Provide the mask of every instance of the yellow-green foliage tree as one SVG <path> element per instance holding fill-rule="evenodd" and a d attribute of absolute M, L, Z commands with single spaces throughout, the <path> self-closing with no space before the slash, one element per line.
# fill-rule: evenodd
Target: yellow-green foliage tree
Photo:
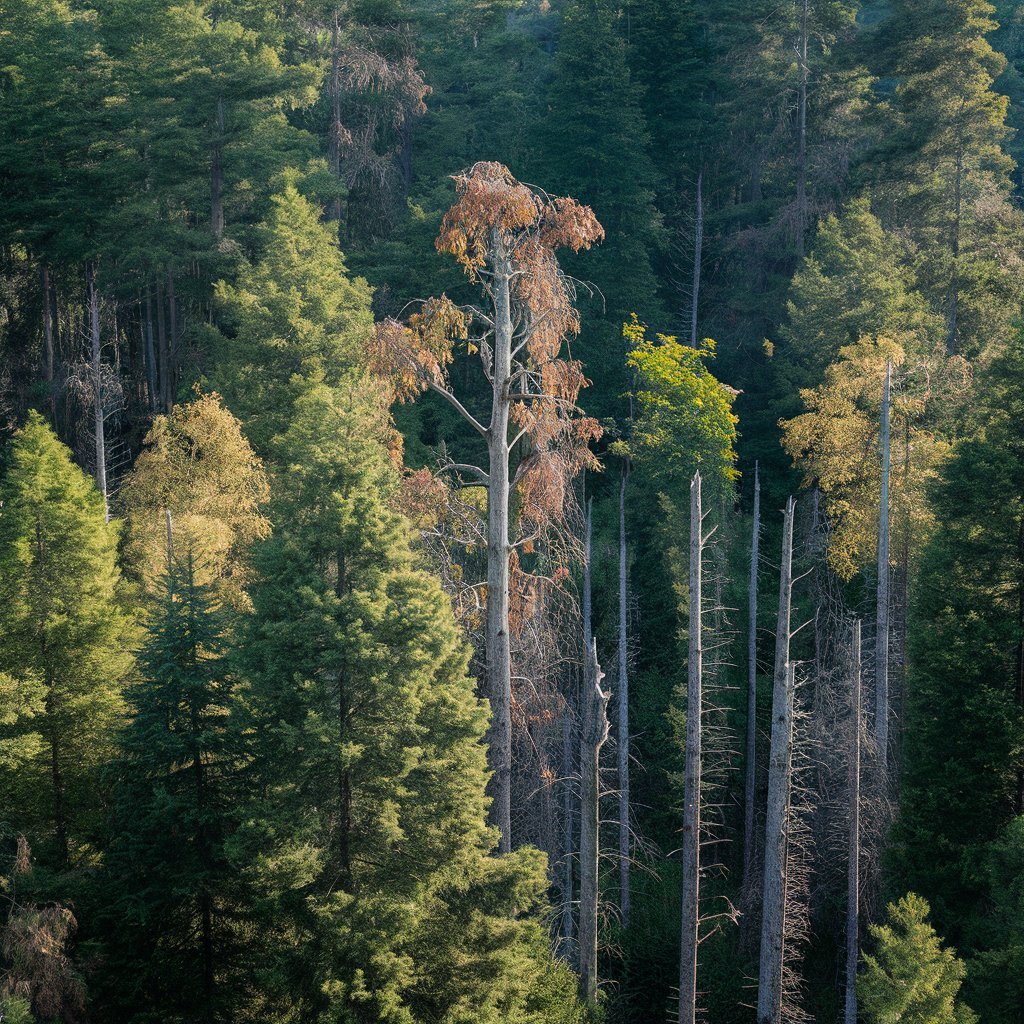
<path fill-rule="evenodd" d="M 819 387 L 800 391 L 806 412 L 782 423 L 784 449 L 804 471 L 804 485 L 819 487 L 826 502 L 830 523 L 829 561 L 834 571 L 846 580 L 872 561 L 876 552 L 881 465 L 880 454 L 880 411 L 887 360 L 893 367 L 890 513 L 893 526 L 893 552 L 909 552 L 921 543 L 933 522 L 925 493 L 949 447 L 934 429 L 943 409 L 967 388 L 966 367 L 960 359 L 946 359 L 942 352 L 911 356 L 897 340 L 866 337 L 854 345 L 844 346 Z"/>
<path fill-rule="evenodd" d="M 244 600 L 243 590 L 248 579 L 244 554 L 250 544 L 269 533 L 269 526 L 260 509 L 268 497 L 268 486 L 262 464 L 243 435 L 240 422 L 224 407 L 218 394 L 199 395 L 187 404 L 175 406 L 168 416 L 158 416 L 146 439 L 146 446 L 121 492 L 127 519 L 126 554 L 146 593 L 158 595 L 168 566 L 166 513 L 171 513 L 174 547 L 178 555 L 190 554 L 197 586 L 214 585 L 222 599 L 233 605 Z"/>

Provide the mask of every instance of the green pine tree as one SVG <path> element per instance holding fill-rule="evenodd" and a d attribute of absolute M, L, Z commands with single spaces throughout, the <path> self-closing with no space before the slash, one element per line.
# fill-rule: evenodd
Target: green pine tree
<path fill-rule="evenodd" d="M 956 1000 L 966 971 L 953 950 L 943 947 L 939 937 L 928 922 L 929 907 L 925 900 L 913 893 L 909 893 L 896 903 L 888 905 L 888 924 L 869 926 L 876 952 L 863 955 L 864 969 L 858 980 L 857 991 L 861 1012 L 868 1024 L 973 1024 L 977 1019 L 971 1010 Z"/>
<path fill-rule="evenodd" d="M 133 627 L 121 590 L 116 560 L 117 528 L 105 520 L 104 504 L 91 479 L 73 464 L 70 452 L 59 443 L 40 415 L 33 412 L 11 443 L 6 470 L 0 486 L 0 671 L 16 681 L 34 711 L 2 726 L 5 739 L 31 747 L 15 772 L 0 768 L 7 820 L 26 835 L 42 861 L 61 868 L 85 855 L 95 838 L 100 804 L 98 771 L 110 752 L 123 706 L 122 692 L 132 670 Z"/>

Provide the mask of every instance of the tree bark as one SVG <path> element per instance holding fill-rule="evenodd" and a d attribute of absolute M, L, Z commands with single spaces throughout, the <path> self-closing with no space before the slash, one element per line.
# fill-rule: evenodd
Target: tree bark
<path fill-rule="evenodd" d="M 883 778 L 887 775 L 888 765 L 890 704 L 888 671 L 890 622 L 889 593 L 890 563 L 889 556 L 889 504 L 891 363 L 887 361 L 881 408 L 881 486 L 880 490 L 877 565 L 875 676 L 876 696 L 875 734 L 880 768 Z"/>
<path fill-rule="evenodd" d="M 807 200 L 807 107 L 809 70 L 808 65 L 808 34 L 809 0 L 801 0 L 800 27 L 800 76 L 798 122 L 797 187 L 797 221 L 796 230 L 797 256 L 804 256 L 808 217 Z"/>
<path fill-rule="evenodd" d="M 784 518 L 773 694 L 771 750 L 769 773 L 763 881 L 762 925 L 757 1012 L 757 1024 L 779 1024 L 782 1006 L 789 819 L 793 717 L 793 673 L 790 658 L 794 501 L 788 498 Z"/>
<path fill-rule="evenodd" d="M 169 413 L 171 408 L 172 400 L 172 393 L 170 363 L 170 352 L 166 329 L 164 307 L 164 295 L 161 277 L 158 273 L 156 277 L 156 312 L 159 366 L 159 377 L 161 397 L 160 406 L 162 412 Z"/>
<path fill-rule="evenodd" d="M 509 498 L 510 492 L 509 469 L 510 453 L 508 436 L 510 407 L 509 388 L 513 332 L 510 301 L 510 271 L 500 234 L 495 230 L 493 237 L 493 277 L 492 281 L 494 312 L 493 397 L 488 435 L 487 588 L 485 645 L 488 691 L 492 715 L 489 743 L 489 754 L 491 771 L 492 817 L 500 832 L 499 851 L 504 854 L 511 850 L 511 773 L 512 751 L 511 722 L 511 660 L 509 626 Z"/>
<path fill-rule="evenodd" d="M 91 262 L 86 269 L 90 324 L 91 358 L 91 372 L 94 396 L 94 420 L 96 469 L 95 474 L 96 482 L 103 499 L 106 517 L 109 522 L 109 514 L 106 469 L 105 424 L 103 400 L 99 303 L 95 282 L 95 269 Z"/>
<path fill-rule="evenodd" d="M 592 639 L 587 654 L 587 665 L 584 691 L 580 751 L 581 789 L 579 967 L 581 998 L 591 1004 L 596 998 L 598 983 L 597 967 L 599 890 L 598 886 L 600 817 L 599 810 L 600 788 L 600 751 L 609 734 L 607 707 L 611 695 L 600 688 L 603 675 L 597 660 L 596 641 Z"/>
<path fill-rule="evenodd" d="M 152 300 L 147 281 L 147 286 L 145 302 L 145 354 L 150 411 L 154 413 L 158 410 L 159 400 L 157 385 L 157 364 L 153 330 Z"/>
<path fill-rule="evenodd" d="M 702 561 L 703 551 L 701 479 L 697 472 L 691 480 L 690 496 L 689 615 L 688 678 L 686 740 L 684 778 L 684 812 L 682 846 L 682 897 L 678 1024 L 695 1024 L 697 998 L 697 968 L 699 912 L 702 748 Z"/>
<path fill-rule="evenodd" d="M 619 850 L 620 910 L 624 927 L 629 928 L 631 913 L 630 873 L 630 775 L 629 756 L 630 750 L 627 609 L 628 589 L 625 514 L 625 498 L 629 468 L 628 459 L 623 463 L 619 497 L 619 580 L 618 603 L 618 710 L 617 749 L 619 792 Z"/>
<path fill-rule="evenodd" d="M 42 303 L 48 401 L 50 409 L 51 420 L 56 426 L 55 361 L 55 353 L 49 270 L 44 264 L 41 268 Z"/>
<path fill-rule="evenodd" d="M 698 173 L 696 188 L 695 230 L 694 243 L 694 259 L 691 300 L 690 345 L 695 348 L 697 344 L 698 311 L 702 266 L 702 252 L 704 221 L 704 211 L 702 193 L 702 186 L 703 168 Z"/>
<path fill-rule="evenodd" d="M 178 371 L 178 323 L 174 276 L 172 269 L 167 270 L 167 287 L 169 322 L 168 355 L 170 402 L 168 408 L 172 406 L 177 393 Z"/>
<path fill-rule="evenodd" d="M 857 1003 L 856 982 L 859 946 L 859 895 L 860 889 L 859 870 L 860 848 L 860 753 L 861 699 L 861 624 L 859 618 L 853 625 L 851 656 L 851 724 L 849 801 L 850 805 L 848 883 L 846 936 L 846 978 L 844 1024 L 857 1024 Z"/>
<path fill-rule="evenodd" d="M 331 71 L 328 81 L 328 88 L 331 104 L 331 125 L 328 140 L 328 162 L 330 170 L 337 180 L 341 182 L 341 147 L 343 128 L 341 118 L 341 71 L 340 12 L 335 11 L 332 28 L 332 56 Z M 327 219 L 338 221 L 340 226 L 342 206 L 341 196 L 333 198 L 327 210 Z"/>
<path fill-rule="evenodd" d="M 748 664 L 747 715 L 745 754 L 744 831 L 743 866 L 743 892 L 748 893 L 752 890 L 754 859 L 754 828 L 756 795 L 757 711 L 757 629 L 759 546 L 760 538 L 760 493 L 759 464 L 755 464 L 752 537 L 751 542 L 751 562 L 748 586 L 748 619 L 747 656 Z"/>

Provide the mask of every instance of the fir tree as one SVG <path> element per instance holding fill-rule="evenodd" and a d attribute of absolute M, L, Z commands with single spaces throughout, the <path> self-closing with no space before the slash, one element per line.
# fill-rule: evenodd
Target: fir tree
<path fill-rule="evenodd" d="M 89 477 L 79 470 L 38 413 L 33 412 L 11 443 L 8 466 L 0 488 L 0 671 L 15 680 L 36 713 L 4 726 L 5 739 L 31 744 L 31 757 L 23 758 L 17 771 L 3 779 L 10 816 L 45 861 L 63 867 L 83 853 L 95 837 L 99 804 L 98 769 L 109 753 L 122 707 L 122 691 L 132 667 L 132 625 L 126 609 L 115 559 L 118 529 L 106 521 L 103 501 Z"/>

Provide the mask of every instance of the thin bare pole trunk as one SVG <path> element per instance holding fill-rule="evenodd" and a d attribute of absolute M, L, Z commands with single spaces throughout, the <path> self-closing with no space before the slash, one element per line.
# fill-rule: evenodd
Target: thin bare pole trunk
<path fill-rule="evenodd" d="M 161 394 L 160 403 L 161 412 L 170 413 L 172 389 L 170 378 L 170 352 L 165 323 L 164 296 L 161 276 L 157 273 L 155 293 L 160 389 Z"/>
<path fill-rule="evenodd" d="M 592 637 L 587 653 L 586 677 L 584 682 L 583 711 L 580 750 L 581 790 L 579 968 L 581 998 L 592 1004 L 596 997 L 598 984 L 597 964 L 598 948 L 599 867 L 600 795 L 600 751 L 608 736 L 609 730 L 607 707 L 610 695 L 601 688 L 603 674 L 597 661 L 596 642 Z"/>
<path fill-rule="evenodd" d="M 888 762 L 890 706 L 888 673 L 890 628 L 889 589 L 890 568 L 889 559 L 889 501 L 891 364 L 887 360 L 881 407 L 881 482 L 879 508 L 876 613 L 876 641 L 875 664 L 876 708 L 875 730 L 879 761 L 883 777 L 887 774 Z"/>
<path fill-rule="evenodd" d="M 105 425 L 103 400 L 99 303 L 95 282 L 95 270 L 91 262 L 86 269 L 90 324 L 91 358 L 91 372 L 94 396 L 95 470 L 97 487 L 103 498 L 106 517 L 109 521 L 108 497 L 106 472 Z"/>
<path fill-rule="evenodd" d="M 489 457 L 487 527 L 488 559 L 485 645 L 488 689 L 492 717 L 489 741 L 492 805 L 492 817 L 500 832 L 499 851 L 504 854 L 511 850 L 511 772 L 512 750 L 511 721 L 511 659 L 509 625 L 509 559 L 511 551 L 509 540 L 510 450 L 508 435 L 510 410 L 509 391 L 511 372 L 513 331 L 510 298 L 510 270 L 500 234 L 496 229 L 493 235 L 493 275 L 492 282 L 494 313 L 493 389 L 491 419 L 487 432 Z"/>
<path fill-rule="evenodd" d="M 808 216 L 807 189 L 807 113 L 808 91 L 808 36 L 809 0 L 801 0 L 800 27 L 800 76 L 798 122 L 797 187 L 797 221 L 796 230 L 797 254 L 802 257 L 804 253 Z"/>
<path fill-rule="evenodd" d="M 690 341 L 692 347 L 697 347 L 698 308 L 702 268 L 702 252 L 704 221 L 704 211 L 702 193 L 703 168 L 698 173 L 696 188 L 696 197 L 693 276 L 692 283 L 691 306 Z"/>
<path fill-rule="evenodd" d="M 147 281 L 146 290 L 144 320 L 144 339 L 147 382 L 150 411 L 156 413 L 158 406 L 156 353 L 154 343 L 152 309 L 152 300 Z"/>
<path fill-rule="evenodd" d="M 759 465 L 755 463 L 752 537 L 751 542 L 751 562 L 748 589 L 748 675 L 744 810 L 743 887 L 744 893 L 750 893 L 753 881 L 754 853 L 754 828 L 756 795 L 757 707 L 757 637 L 759 544 L 760 540 L 760 490 Z"/>
<path fill-rule="evenodd" d="M 55 368 L 55 353 L 50 280 L 48 269 L 44 264 L 41 269 L 42 302 L 48 400 L 50 408 L 51 420 L 55 425 L 56 417 Z"/>
<path fill-rule="evenodd" d="M 328 85 L 331 104 L 331 127 L 328 139 L 328 162 L 330 170 L 337 180 L 341 181 L 341 153 L 343 130 L 341 115 L 341 52 L 340 29 L 340 12 L 335 10 L 332 28 L 332 62 Z M 328 219 L 338 221 L 340 226 L 342 203 L 341 197 L 337 196 L 331 201 L 327 213 Z"/>
<path fill-rule="evenodd" d="M 697 1004 L 697 972 L 700 864 L 702 723 L 702 562 L 703 548 L 701 482 L 700 473 L 692 478 L 690 492 L 689 619 L 688 678 L 686 739 L 684 778 L 684 812 L 682 846 L 682 901 L 678 1024 L 694 1024 Z"/>
<path fill-rule="evenodd" d="M 628 593 L 625 512 L 625 499 L 629 465 L 627 460 L 623 463 L 619 497 L 619 556 L 618 631 L 618 715 L 617 746 L 619 793 L 619 850 L 620 906 L 623 925 L 628 928 L 631 914 L 630 872 L 630 787 L 629 764 L 630 742 L 629 715 L 627 608 Z"/>
<path fill-rule="evenodd" d="M 769 771 L 763 882 L 762 925 L 757 1012 L 757 1024 L 779 1024 L 782 1009 L 788 834 L 792 760 L 793 704 L 793 674 L 790 658 L 794 502 L 791 496 L 787 502 L 784 519 L 776 641 L 772 717 L 771 753 Z"/>
<path fill-rule="evenodd" d="M 177 393 L 177 382 L 179 357 L 178 348 L 178 327 L 177 306 L 173 270 L 167 269 L 167 286 L 169 321 L 168 356 L 170 393 L 171 405 Z"/>
<path fill-rule="evenodd" d="M 844 1024 L 857 1024 L 857 1011 L 856 979 L 859 948 L 859 897 L 860 889 L 859 870 L 860 848 L 860 781 L 861 671 L 861 623 L 858 618 L 853 625 L 851 656 L 851 726 L 849 799 L 850 809 L 847 918 L 846 929 L 846 979 Z"/>

